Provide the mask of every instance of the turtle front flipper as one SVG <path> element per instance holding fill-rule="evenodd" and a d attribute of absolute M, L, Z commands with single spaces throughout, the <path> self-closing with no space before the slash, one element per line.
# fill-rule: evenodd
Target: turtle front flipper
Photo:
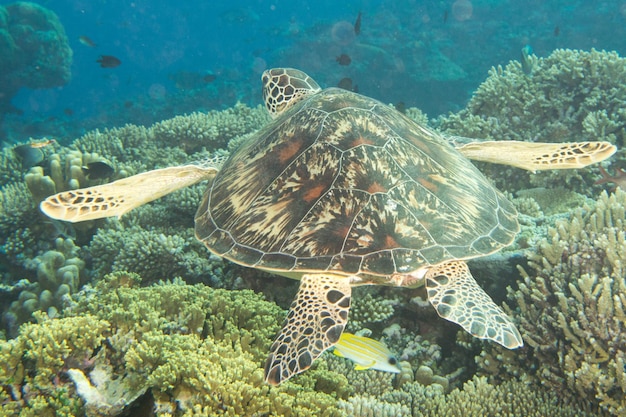
<path fill-rule="evenodd" d="M 470 143 L 457 147 L 458 151 L 469 159 L 486 162 L 508 165 L 532 171 L 555 169 L 567 169 L 582 168 L 591 164 L 603 161 L 615 153 L 616 147 L 608 142 L 543 143 L 514 141 L 486 141 Z M 462 139 L 466 138 L 452 137 L 451 140 Z"/>
<path fill-rule="evenodd" d="M 518 330 L 510 319 L 493 301 L 489 296 L 475 281 L 465 262 L 459 261 L 452 261 L 430 268 L 425 277 L 426 287 L 429 301 L 435 308 L 441 317 L 458 324 L 465 330 L 477 338 L 490 339 L 507 348 L 512 349 L 523 346 L 523 340 Z"/>
<path fill-rule="evenodd" d="M 270 353 L 265 366 L 265 381 L 272 385 L 278 385 L 295 375 L 308 369 L 312 364 L 323 352 L 337 343 L 347 323 L 350 304 L 351 289 L 348 277 L 335 275 L 321 274 L 303 275 L 297 295 L 291 306 L 282 329 L 270 349 Z"/>
<path fill-rule="evenodd" d="M 175 191 L 213 177 L 218 169 L 214 167 L 205 167 L 194 165 L 186 165 L 154 170 L 118 180 L 107 184 L 86 188 L 61 192 L 51 196 L 41 202 L 40 207 L 43 213 L 52 218 L 70 222 L 78 222 L 116 216 L 119 217 L 133 209 Z"/>

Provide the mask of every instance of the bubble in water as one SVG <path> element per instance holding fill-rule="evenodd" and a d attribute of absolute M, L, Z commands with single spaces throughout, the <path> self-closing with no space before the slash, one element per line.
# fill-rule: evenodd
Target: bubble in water
<path fill-rule="evenodd" d="M 333 40 L 340 45 L 349 45 L 354 41 L 356 36 L 353 24 L 349 22 L 345 21 L 340 21 L 333 25 L 331 32 Z"/>
<path fill-rule="evenodd" d="M 267 62 L 263 59 L 259 57 L 255 57 L 253 61 L 252 66 L 252 70 L 257 74 L 261 74 L 267 67 Z"/>
<path fill-rule="evenodd" d="M 161 100 L 165 97 L 166 93 L 166 89 L 165 88 L 162 84 L 157 83 L 150 85 L 148 92 L 148 94 L 152 100 Z"/>
<path fill-rule="evenodd" d="M 467 20 L 471 18 L 473 13 L 473 8 L 472 3 L 468 0 L 456 0 L 452 6 L 452 14 L 454 18 L 458 21 L 463 21 Z"/>

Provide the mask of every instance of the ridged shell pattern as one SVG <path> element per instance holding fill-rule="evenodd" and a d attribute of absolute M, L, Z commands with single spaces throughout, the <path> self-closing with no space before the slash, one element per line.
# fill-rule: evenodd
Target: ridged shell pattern
<path fill-rule="evenodd" d="M 260 131 L 232 155 L 207 190 L 196 215 L 196 236 L 214 253 L 241 264 L 272 270 L 298 272 L 334 271 L 341 274 L 385 277 L 412 272 L 422 267 L 450 260 L 484 256 L 510 244 L 518 229 L 517 214 L 511 203 L 465 158 L 436 133 L 412 121 L 390 107 L 372 99 L 340 89 L 326 89 L 299 103 Z"/>

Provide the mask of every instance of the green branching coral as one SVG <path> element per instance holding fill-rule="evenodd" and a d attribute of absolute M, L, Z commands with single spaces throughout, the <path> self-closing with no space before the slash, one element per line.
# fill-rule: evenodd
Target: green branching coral
<path fill-rule="evenodd" d="M 29 384 L 31 397 L 74 398 L 77 413 L 65 415 L 84 415 L 84 407 L 93 416 L 118 414 L 126 406 L 148 390 L 153 394 L 155 413 L 161 416 L 179 415 L 190 416 L 213 415 L 240 416 L 255 415 L 342 416 L 336 404 L 339 391 L 346 396 L 350 389 L 345 379 L 331 372 L 312 383 L 310 377 L 301 384 L 291 381 L 278 387 L 271 387 L 263 381 L 262 365 L 272 339 L 285 314 L 280 308 L 250 291 L 214 290 L 203 285 L 190 286 L 178 281 L 139 288 L 140 278 L 135 274 L 119 273 L 110 275 L 96 285 L 75 298 L 75 304 L 65 312 L 65 318 L 23 325 L 18 338 L 7 342 L 0 342 L 0 393 L 18 392 L 25 382 Z M 5 407 L 16 412 L 31 412 L 32 403 L 9 398 L 4 395 Z M 52 405 L 42 410 L 50 414 Z M 78 402 L 76 392 L 82 400 Z"/>
<path fill-rule="evenodd" d="M 90 253 L 98 254 L 93 260 L 92 267 L 95 274 L 99 275 L 119 271 L 130 271 L 141 274 L 147 282 L 158 281 L 163 274 L 168 276 L 181 277 L 190 282 L 209 281 L 216 286 L 221 286 L 220 276 L 225 263 L 219 258 L 211 256 L 205 247 L 195 239 L 192 227 L 181 227 L 179 231 L 164 227 L 158 228 L 144 228 L 138 225 L 122 226 L 115 220 L 111 220 L 107 226 L 98 230 L 94 236 L 89 246 Z"/>
<path fill-rule="evenodd" d="M 45 314 L 35 313 L 38 323 L 28 323 L 21 326 L 18 338 L 7 341 L 0 341 L 0 395 L 3 415 L 33 416 L 38 415 L 50 416 L 54 415 L 71 416 L 82 414 L 82 403 L 73 393 L 71 389 L 60 379 L 63 370 L 70 366 L 85 366 L 94 352 L 104 339 L 104 334 L 109 325 L 107 322 L 88 315 L 51 320 Z"/>
<path fill-rule="evenodd" d="M 51 415 L 55 412 L 69 416 L 115 416 L 131 403 L 142 401 L 142 394 L 149 391 L 154 402 L 150 404 L 157 416 L 183 415 L 270 416 L 409 416 L 462 415 L 587 416 L 583 411 L 563 406 L 552 394 L 533 385 L 512 381 L 496 386 L 488 384 L 486 378 L 476 378 L 446 395 L 444 387 L 430 374 L 394 389 L 390 382 L 392 375 L 376 372 L 369 374 L 370 383 L 386 381 L 382 386 L 367 386 L 367 378 L 362 378 L 363 386 L 355 386 L 357 371 L 348 372 L 345 376 L 337 373 L 339 358 L 318 362 L 311 370 L 277 387 L 271 387 L 264 383 L 261 367 L 272 339 L 285 314 L 281 309 L 250 291 L 215 290 L 203 285 L 190 286 L 179 281 L 144 287 L 138 287 L 141 280 L 137 275 L 120 272 L 107 276 L 92 288 L 76 296 L 74 305 L 63 313 L 66 317 L 52 320 L 38 314 L 38 323 L 23 324 L 17 339 L 0 342 L 0 397 L 3 402 L 3 410 L 18 415 Z M 28 396 L 16 398 L 26 392 Z"/>
<path fill-rule="evenodd" d="M 350 311 L 350 320 L 348 324 L 348 330 L 354 332 L 364 328 L 371 328 L 372 325 L 380 326 L 381 323 L 386 323 L 394 312 L 394 305 L 398 303 L 394 299 L 384 298 L 377 294 L 377 288 L 357 288 L 358 296 L 353 298 L 353 300 Z"/>
<path fill-rule="evenodd" d="M 234 107 L 221 111 L 211 111 L 207 113 L 193 113 L 189 115 L 181 116 L 157 123 L 151 128 L 151 133 L 159 144 L 166 146 L 176 145 L 183 148 L 189 155 L 204 148 L 214 151 L 221 148 L 225 148 L 230 140 L 236 137 L 256 130 L 269 121 L 269 116 L 266 110 L 261 106 L 251 108 L 238 102 Z"/>
<path fill-rule="evenodd" d="M 366 395 L 353 397 L 340 401 L 340 406 L 351 416 L 378 417 L 382 416 L 407 417 L 451 416 L 483 417 L 488 416 L 514 416 L 543 417 L 547 416 L 570 417 L 590 417 L 599 415 L 586 412 L 578 408 L 562 405 L 554 394 L 539 387 L 512 380 L 500 385 L 490 385 L 485 377 L 473 379 L 446 395 L 439 384 L 425 386 L 415 382 L 403 385 L 401 389 L 390 391 L 376 397 Z"/>
<path fill-rule="evenodd" d="M 557 50 L 546 58 L 535 58 L 532 75 L 528 76 L 522 70 L 520 62 L 514 61 L 504 67 L 491 68 L 487 79 L 477 90 L 466 108 L 458 113 L 441 118 L 438 122 L 441 130 L 448 134 L 495 140 L 512 140 L 550 142 L 596 141 L 608 141 L 622 148 L 626 143 L 626 111 L 624 107 L 626 100 L 626 87 L 622 81 L 626 76 L 626 60 L 614 52 L 597 51 Z M 567 185 L 571 189 L 585 193 L 589 192 L 593 179 L 588 170 L 532 174 L 528 180 L 528 174 L 520 175 L 519 170 L 488 166 L 484 168 L 493 172 L 492 179 L 516 189 L 526 188 L 530 185 L 539 186 Z"/>
<path fill-rule="evenodd" d="M 521 309 L 521 331 L 530 351 L 525 355 L 510 355 L 493 346 L 487 347 L 478 361 L 485 373 L 497 374 L 503 371 L 515 375 L 534 370 L 528 377 L 560 393 L 571 401 L 580 401 L 598 405 L 616 416 L 626 414 L 626 336 L 623 331 L 626 324 L 626 214 L 626 193 L 618 189 L 614 195 L 601 194 L 594 208 L 586 207 L 575 211 L 570 220 L 563 220 L 550 230 L 550 236 L 537 244 L 537 252 L 529 255 L 529 272 L 523 271 L 524 279 L 517 291 L 509 290 L 509 297 Z"/>

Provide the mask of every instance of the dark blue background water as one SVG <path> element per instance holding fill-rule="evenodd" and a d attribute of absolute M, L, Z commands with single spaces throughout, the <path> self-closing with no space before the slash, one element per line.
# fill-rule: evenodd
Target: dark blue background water
<path fill-rule="evenodd" d="M 281 1 L 195 1 L 55 0 L 36 2 L 56 13 L 64 25 L 73 50 L 72 81 L 64 87 L 36 91 L 22 90 L 12 103 L 25 112 L 20 118 L 7 119 L 6 123 L 53 120 L 57 133 L 75 135 L 78 129 L 118 125 L 128 122 L 147 124 L 180 113 L 231 106 L 239 100 L 254 105 L 260 103 L 260 73 L 269 66 L 294 66 L 306 71 L 324 86 L 335 85 L 340 78 L 349 77 L 359 86 L 359 92 L 390 103 L 404 102 L 408 106 L 418 106 L 432 116 L 462 108 L 473 91 L 486 76 L 489 68 L 519 58 L 522 46 L 530 44 L 538 56 L 547 56 L 554 48 L 599 49 L 616 50 L 622 55 L 626 46 L 626 1 L 472 1 L 471 18 L 455 15 L 454 1 L 367 1 L 361 2 L 320 0 L 313 2 Z M 332 30 L 339 24 L 353 23 L 359 11 L 363 14 L 361 34 L 348 44 Z M 182 71 L 215 75 L 215 80 L 205 86 L 176 86 L 175 78 Z M 464 72 L 460 78 L 447 75 L 444 68 L 427 71 L 421 65 L 433 61 L 433 56 L 443 56 Z M 123 62 L 118 68 L 100 68 L 95 61 L 101 54 L 117 56 Z M 348 66 L 340 66 L 335 59 L 340 53 L 349 53 L 353 62 Z M 77 40 L 85 34 L 98 45 L 94 48 L 86 47 Z M 12 136 L 21 134 L 17 128 Z M 27 138 L 11 137 L 13 141 Z"/>

